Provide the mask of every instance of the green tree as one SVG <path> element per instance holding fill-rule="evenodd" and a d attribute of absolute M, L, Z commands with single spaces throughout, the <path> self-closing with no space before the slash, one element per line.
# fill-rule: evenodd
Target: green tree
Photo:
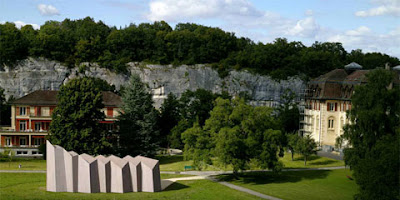
<path fill-rule="evenodd" d="M 29 50 L 29 54 L 31 54 L 31 49 L 33 49 L 35 45 L 36 39 L 38 32 L 37 30 L 33 29 L 32 25 L 26 25 L 22 27 L 21 28 L 21 33 L 27 43 L 27 47 Z"/>
<path fill-rule="evenodd" d="M 104 106 L 102 103 L 102 94 L 100 89 L 96 87 L 93 79 L 86 78 L 71 79 L 67 84 L 61 86 L 60 90 L 57 96 L 58 104 L 52 115 L 52 121 L 50 125 L 50 129 L 49 140 L 54 144 L 61 145 L 68 151 L 72 150 L 80 154 L 81 153 L 95 154 L 106 153 L 110 145 L 106 138 L 107 137 L 99 122 L 105 118 L 104 113 L 100 111 Z"/>
<path fill-rule="evenodd" d="M 194 159 L 194 163 L 209 164 L 212 157 L 217 157 L 220 164 L 227 165 L 232 165 L 235 174 L 240 170 L 247 169 L 251 159 L 254 159 L 261 168 L 269 168 L 278 171 L 283 166 L 278 160 L 277 154 L 281 146 L 281 131 L 276 129 L 278 124 L 272 115 L 272 109 L 265 107 L 254 107 L 247 105 L 243 99 L 237 98 L 233 100 L 217 98 L 215 102 L 215 106 L 210 113 L 210 118 L 206 120 L 203 130 L 197 123 L 181 135 L 185 144 L 185 153 L 189 159 Z"/>
<path fill-rule="evenodd" d="M 113 85 L 111 85 L 106 81 L 102 79 L 93 77 L 88 78 L 91 79 L 92 79 L 96 87 L 100 89 L 100 91 L 106 91 L 117 92 L 115 86 Z"/>
<path fill-rule="evenodd" d="M 160 124 L 160 138 L 162 141 L 160 146 L 169 147 L 167 138 L 171 131 L 173 127 L 175 127 L 178 123 L 181 118 L 180 113 L 180 105 L 178 100 L 174 94 L 173 93 L 169 93 L 166 100 L 165 100 L 161 106 L 160 111 L 159 126 Z"/>
<path fill-rule="evenodd" d="M 176 126 L 173 127 L 169 136 L 168 137 L 168 141 L 170 145 L 171 148 L 183 149 L 184 147 L 184 145 L 182 141 L 182 133 L 193 126 L 193 124 L 191 124 L 185 119 L 181 119 Z"/>
<path fill-rule="evenodd" d="M 198 122 L 195 122 L 192 128 L 187 129 L 186 131 L 182 133 L 182 140 L 184 143 L 184 156 L 185 160 L 193 160 L 194 162 L 193 163 L 197 168 L 201 170 L 207 167 L 207 165 L 211 164 L 211 149 L 212 141 L 210 140 L 210 136 L 205 132 L 203 131 Z"/>
<path fill-rule="evenodd" d="M 210 91 L 203 89 L 197 89 L 196 91 L 192 91 L 188 90 L 182 94 L 181 99 L 180 97 L 181 107 L 181 114 L 183 118 L 187 119 L 190 123 L 194 123 L 197 118 L 200 125 L 201 126 L 203 126 L 206 120 L 207 119 L 208 119 L 210 115 L 209 113 L 213 108 L 214 107 L 213 103 L 217 95 L 215 95 Z"/>
<path fill-rule="evenodd" d="M 399 199 L 399 172 L 400 164 L 399 155 L 400 133 L 400 90 L 398 85 L 393 85 L 395 74 L 390 71 L 381 69 L 377 69 L 369 72 L 367 75 L 367 84 L 356 87 L 355 92 L 352 97 L 352 108 L 349 113 L 351 123 L 344 128 L 343 138 L 349 142 L 350 148 L 345 149 L 345 163 L 351 167 L 356 181 L 359 186 L 359 193 L 354 197 L 357 199 Z"/>
<path fill-rule="evenodd" d="M 159 145 L 159 131 L 157 125 L 157 112 L 153 106 L 152 96 L 147 85 L 142 82 L 139 75 L 133 74 L 130 79 L 129 84 L 125 86 L 122 98 L 123 103 L 122 108 L 123 111 L 119 117 L 119 141 L 120 147 L 119 151 L 121 156 L 128 155 L 139 155 L 153 157 L 158 149 Z"/>
<path fill-rule="evenodd" d="M 295 134 L 290 134 L 288 135 L 287 136 L 287 142 L 288 140 L 287 146 L 288 148 L 291 152 L 291 159 L 293 162 L 294 158 L 294 155 L 297 149 L 297 145 L 299 141 L 302 138 L 299 135 Z"/>
<path fill-rule="evenodd" d="M 306 135 L 298 139 L 296 148 L 297 152 L 303 155 L 304 160 L 304 164 L 306 167 L 307 160 L 311 155 L 316 154 L 317 150 L 316 152 L 317 145 L 315 141 L 309 136 L 311 135 Z"/>
<path fill-rule="evenodd" d="M 7 22 L 4 24 L 0 24 L 0 71 L 5 63 L 5 65 L 12 65 L 17 61 L 21 59 L 25 59 L 28 54 L 27 42 L 21 33 L 21 31 L 15 27 L 15 25 L 16 24 Z"/>
<path fill-rule="evenodd" d="M 279 105 L 277 109 L 280 122 L 281 123 L 282 131 L 286 133 L 290 133 L 297 132 L 299 128 L 299 124 L 300 112 L 298 108 L 298 104 L 296 101 L 296 94 L 292 91 L 290 89 L 286 89 L 281 97 L 281 104 Z"/>

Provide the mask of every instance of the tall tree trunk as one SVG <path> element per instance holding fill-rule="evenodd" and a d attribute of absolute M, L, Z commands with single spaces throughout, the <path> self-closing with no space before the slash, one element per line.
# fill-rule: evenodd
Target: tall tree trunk
<path fill-rule="evenodd" d="M 304 164 L 306 167 L 307 157 L 307 156 L 304 156 Z"/>
<path fill-rule="evenodd" d="M 291 158 L 293 162 L 294 159 L 294 152 L 295 151 L 291 150 L 291 155 L 292 153 Z"/>

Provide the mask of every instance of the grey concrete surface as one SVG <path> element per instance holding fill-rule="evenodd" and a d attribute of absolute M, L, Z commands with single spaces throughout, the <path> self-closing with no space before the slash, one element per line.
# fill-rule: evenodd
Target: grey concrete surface
<path fill-rule="evenodd" d="M 159 165 L 159 161 L 157 160 L 141 156 L 137 156 L 133 159 L 139 160 L 141 162 L 142 180 L 142 191 L 145 192 L 156 192 L 161 191 L 161 182 Z"/>
<path fill-rule="evenodd" d="M 129 166 L 131 174 L 132 191 L 137 192 L 138 192 L 142 191 L 142 171 L 141 162 L 138 160 L 128 155 L 123 158 L 123 159 L 129 162 Z"/>

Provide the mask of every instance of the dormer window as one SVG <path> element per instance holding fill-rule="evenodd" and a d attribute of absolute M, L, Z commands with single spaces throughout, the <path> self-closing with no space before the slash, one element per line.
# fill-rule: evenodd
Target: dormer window
<path fill-rule="evenodd" d="M 336 111 L 337 109 L 337 103 L 327 103 L 327 111 Z"/>

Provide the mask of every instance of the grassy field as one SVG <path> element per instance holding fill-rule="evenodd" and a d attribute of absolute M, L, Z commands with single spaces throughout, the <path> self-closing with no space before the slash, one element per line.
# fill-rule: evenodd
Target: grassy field
<path fill-rule="evenodd" d="M 279 159 L 283 162 L 285 168 L 312 168 L 329 167 L 344 166 L 344 161 L 336 160 L 324 157 L 322 157 L 315 155 L 310 156 L 310 157 L 307 162 L 307 166 L 304 166 L 304 161 L 303 156 L 295 154 L 294 159 L 294 161 L 291 160 L 291 155 L 290 153 L 286 153 L 283 158 Z"/>
<path fill-rule="evenodd" d="M 46 170 L 46 164 L 45 160 L 41 159 L 34 159 L 20 158 L 16 158 L 11 162 L 7 162 L 9 161 L 4 162 L 0 162 L 0 170 Z M 21 163 L 21 168 L 19 168 L 19 166 Z"/>
<path fill-rule="evenodd" d="M 291 161 L 291 156 L 288 152 L 281 160 L 284 164 L 285 168 L 314 168 L 323 167 L 344 166 L 344 162 L 323 157 L 315 156 L 311 156 L 305 167 L 304 164 L 303 157 L 299 155 L 295 155 L 294 161 Z M 46 164 L 44 160 L 36 159 L 17 159 L 12 162 L 0 162 L 0 170 L 46 170 Z M 160 171 L 184 171 L 184 166 L 190 166 L 194 163 L 191 161 L 184 161 L 182 156 L 159 156 L 158 158 L 160 161 Z M 232 170 L 231 166 L 224 167 L 216 165 L 217 166 L 210 166 L 203 170 L 209 171 L 228 170 Z M 251 167 L 251 169 L 260 169 L 255 167 Z M 19 164 L 21 164 L 21 168 L 18 168 Z"/>
<path fill-rule="evenodd" d="M 111 200 L 116 199 L 139 199 L 143 200 L 150 199 L 224 199 L 250 200 L 259 198 L 229 188 L 214 182 L 207 180 L 183 181 L 179 181 L 173 184 L 164 191 L 155 193 L 143 193 L 145 192 L 120 194 L 110 193 L 105 194 L 103 193 L 90 194 L 76 193 L 59 193 L 47 192 L 45 188 L 45 174 L 33 173 L 0 173 L 0 199 L 5 199 L 9 200 L 18 199 L 47 199 L 51 200 L 56 199 L 70 200 L 83 199 L 94 199 L 103 200 L 107 199 Z M 162 179 L 171 175 L 162 175 Z"/>
<path fill-rule="evenodd" d="M 344 162 L 342 161 L 332 159 L 324 157 L 313 155 L 308 159 L 306 167 L 304 165 L 304 161 L 302 156 L 296 154 L 294 157 L 294 161 L 291 160 L 291 154 L 286 153 L 283 158 L 279 158 L 283 163 L 285 168 L 312 168 L 329 167 L 344 166 Z M 194 163 L 191 161 L 184 161 L 182 156 L 159 156 L 160 164 L 160 169 L 163 171 L 184 171 L 184 166 L 188 166 Z M 232 170 L 232 167 L 230 166 L 223 167 L 217 163 L 215 166 L 210 166 L 203 170 L 207 171 L 224 170 L 226 171 Z M 250 169 L 258 170 L 261 168 L 254 166 L 250 166 Z"/>
<path fill-rule="evenodd" d="M 351 180 L 345 176 L 351 176 L 351 172 L 348 170 L 342 169 L 344 170 L 323 170 L 301 171 L 282 172 L 279 174 L 275 174 L 271 172 L 248 173 L 242 174 L 235 178 L 231 175 L 221 175 L 217 178 L 261 193 L 284 199 L 291 200 L 335 199 L 339 199 L 344 200 L 349 199 L 353 199 L 353 195 L 357 192 L 357 186 L 354 180 Z"/>
<path fill-rule="evenodd" d="M 303 157 L 299 155 L 295 155 L 294 161 L 291 160 L 291 156 L 288 152 L 281 160 L 285 166 L 285 168 L 308 168 L 329 167 L 344 166 L 344 161 L 335 160 L 328 158 L 316 156 L 311 156 L 305 167 L 304 164 Z M 11 162 L 0 162 L 0 170 L 46 170 L 46 161 L 39 159 L 28 159 L 18 158 Z M 160 171 L 184 171 L 185 166 L 189 166 L 193 165 L 193 161 L 187 161 L 183 160 L 183 156 L 157 156 L 160 161 Z M 232 166 L 223 167 L 218 165 L 214 166 L 212 165 L 203 170 L 209 171 L 228 170 L 232 170 Z M 260 169 L 255 167 L 251 167 L 251 169 Z M 21 164 L 21 168 L 18 168 L 19 164 Z"/>

